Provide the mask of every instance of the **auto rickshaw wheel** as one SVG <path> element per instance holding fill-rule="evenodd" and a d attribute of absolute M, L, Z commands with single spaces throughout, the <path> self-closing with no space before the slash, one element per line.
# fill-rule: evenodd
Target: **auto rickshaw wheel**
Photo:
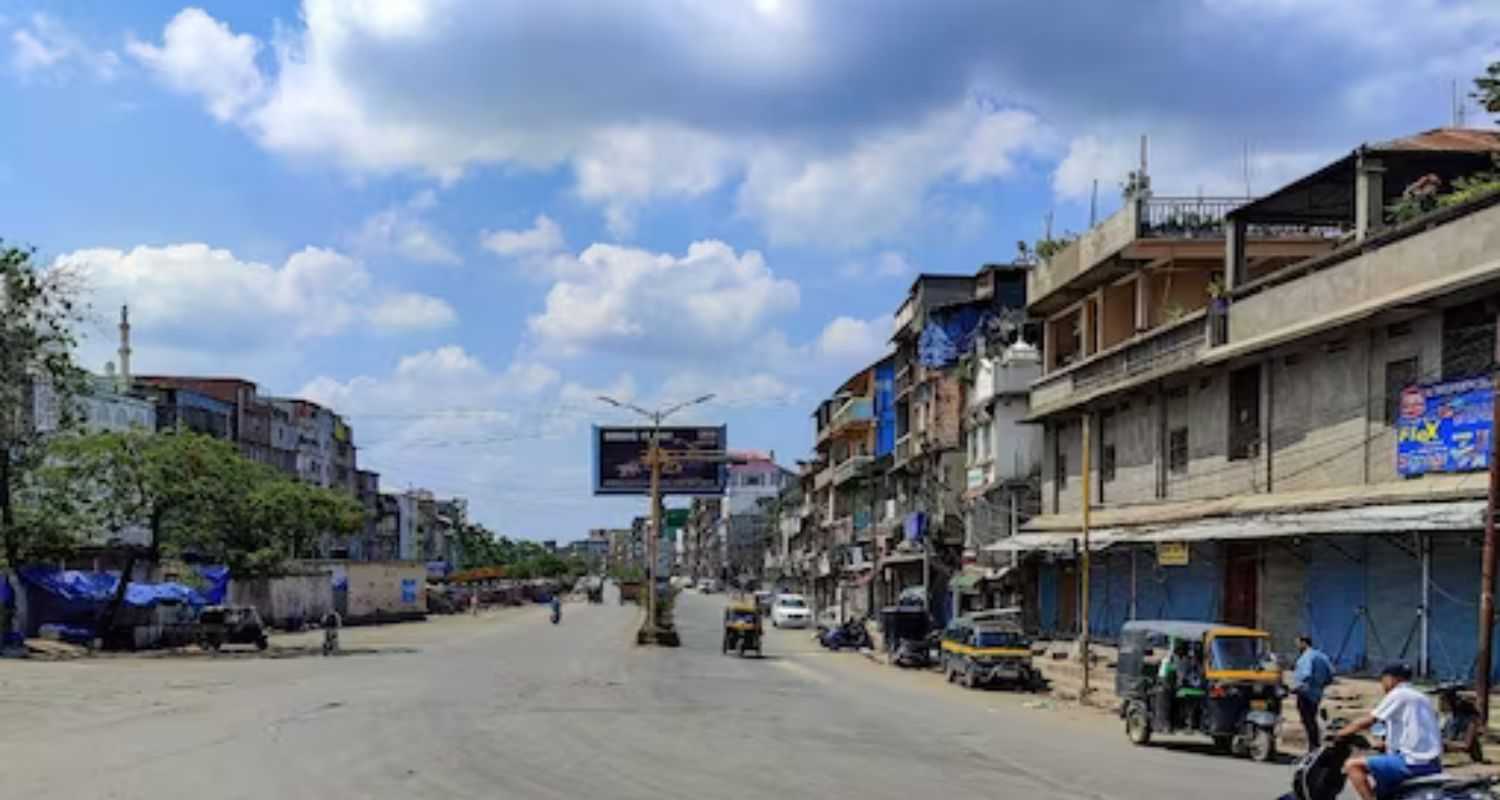
<path fill-rule="evenodd" d="M 726 634 L 723 639 L 721 645 L 721 654 L 727 654 L 730 648 L 730 637 Z"/>
<path fill-rule="evenodd" d="M 1248 754 L 1251 759 L 1260 763 L 1265 763 L 1273 760 L 1276 754 L 1276 743 L 1271 731 L 1257 727 L 1250 737 L 1248 743 Z"/>
<path fill-rule="evenodd" d="M 262 636 L 257 639 L 255 644 L 258 651 L 265 651 L 268 647 L 268 640 L 266 636 Z"/>
<path fill-rule="evenodd" d="M 741 636 L 739 640 L 738 645 L 738 653 L 739 657 L 744 658 L 750 648 L 749 649 L 748 637 Z"/>
<path fill-rule="evenodd" d="M 1127 736 L 1131 743 L 1140 746 L 1149 744 L 1151 736 L 1151 727 L 1145 707 L 1139 703 L 1135 703 L 1127 710 L 1125 722 Z"/>

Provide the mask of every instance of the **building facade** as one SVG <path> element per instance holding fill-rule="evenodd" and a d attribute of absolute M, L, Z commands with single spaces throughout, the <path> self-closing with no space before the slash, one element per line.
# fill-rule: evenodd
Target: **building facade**
<path fill-rule="evenodd" d="M 1400 659 L 1435 677 L 1471 678 L 1474 671 L 1473 605 L 1479 589 L 1479 550 L 1489 452 L 1496 318 L 1500 300 L 1500 196 L 1481 197 L 1405 218 L 1399 210 L 1406 186 L 1432 175 L 1443 185 L 1489 168 L 1500 138 L 1492 132 L 1439 130 L 1389 142 L 1369 144 L 1264 198 L 1227 206 L 1184 243 L 1169 202 L 1147 196 L 1127 202 L 1125 222 L 1112 218 L 1035 273 L 1032 308 L 1048 316 L 1048 338 L 1060 348 L 1082 348 L 1071 361 L 1048 353 L 1044 375 L 1032 387 L 1030 419 L 1043 425 L 1043 512 L 1011 544 L 1026 554 L 1039 630 L 1078 630 L 1080 585 L 1089 581 L 1089 632 L 1107 640 L 1130 618 L 1167 616 L 1253 625 L 1271 630 L 1277 652 L 1290 655 L 1297 632 L 1309 632 L 1343 672 L 1367 672 Z M 1169 234 L 1193 254 L 1205 244 L 1218 247 L 1217 261 L 1203 253 L 1203 292 L 1158 294 L 1176 262 L 1154 240 Z M 1084 481 L 1091 496 L 1091 574 L 1078 574 Z M 1160 296 L 1199 307 L 1174 318 L 1149 313 Z M 1122 339 L 1107 335 L 1115 307 L 1133 322 Z M 1110 292 L 1133 283 L 1136 313 L 1110 299 Z M 1088 246 L 1091 237 L 1117 242 L 1111 247 Z M 1066 314 L 1080 314 L 1078 325 L 1059 323 Z"/>

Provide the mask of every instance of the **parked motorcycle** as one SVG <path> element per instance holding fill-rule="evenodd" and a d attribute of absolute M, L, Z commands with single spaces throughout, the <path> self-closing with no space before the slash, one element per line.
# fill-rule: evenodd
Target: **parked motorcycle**
<path fill-rule="evenodd" d="M 1483 762 L 1482 737 L 1480 729 L 1480 713 L 1475 699 L 1465 694 L 1467 687 L 1460 682 L 1442 683 L 1433 690 L 1439 710 L 1444 720 L 1442 733 L 1445 750 L 1464 752 L 1476 763 Z"/>
<path fill-rule="evenodd" d="M 852 619 L 840 624 L 819 624 L 818 642 L 827 649 L 838 650 L 846 648 L 863 649 L 871 647 L 871 641 L 863 620 L 857 619 Z"/>

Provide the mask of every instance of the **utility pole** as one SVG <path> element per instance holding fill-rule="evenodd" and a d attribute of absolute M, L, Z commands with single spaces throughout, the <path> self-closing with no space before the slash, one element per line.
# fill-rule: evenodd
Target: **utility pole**
<path fill-rule="evenodd" d="M 1492 374 L 1492 427 L 1488 460 L 1489 476 L 1488 499 L 1485 521 L 1485 535 L 1482 557 L 1482 571 L 1476 676 L 1476 692 L 1482 731 L 1489 721 L 1494 606 L 1497 548 L 1496 514 L 1500 507 L 1500 456 L 1500 451 L 1496 445 L 1495 434 L 1500 432 L 1500 394 L 1500 369 Z"/>
<path fill-rule="evenodd" d="M 645 456 L 646 465 L 650 468 L 650 487 L 651 519 L 649 537 L 646 543 L 647 585 L 645 608 L 647 619 L 642 631 L 644 641 L 656 642 L 658 631 L 656 585 L 659 547 L 663 521 L 661 487 L 660 482 L 663 468 L 670 463 L 703 460 L 724 461 L 728 453 L 669 452 L 660 447 L 661 420 L 682 409 L 712 400 L 716 395 L 709 394 L 663 409 L 652 411 L 602 395 L 599 400 L 615 407 L 633 411 L 651 420 L 650 439 Z"/>
<path fill-rule="evenodd" d="M 1089 606 L 1090 562 L 1090 493 L 1091 415 L 1086 411 L 1082 420 L 1082 462 L 1081 466 L 1082 500 L 1081 536 L 1082 540 L 1081 565 L 1081 614 L 1082 682 L 1080 701 L 1086 702 L 1090 692 L 1090 671 L 1091 664 Z"/>

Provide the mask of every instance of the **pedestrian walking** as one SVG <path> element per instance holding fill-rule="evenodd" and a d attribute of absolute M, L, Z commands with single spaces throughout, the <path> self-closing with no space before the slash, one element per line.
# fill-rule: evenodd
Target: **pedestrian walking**
<path fill-rule="evenodd" d="M 1325 654 L 1314 646 L 1310 635 L 1304 634 L 1298 636 L 1297 642 L 1299 653 L 1295 666 L 1293 678 L 1293 691 L 1296 697 L 1297 707 L 1307 739 L 1307 747 L 1310 752 L 1321 745 L 1320 728 L 1318 714 L 1324 690 L 1333 681 L 1334 671 L 1331 662 Z"/>
<path fill-rule="evenodd" d="M 341 615 L 335 610 L 329 610 L 321 622 L 323 629 L 323 637 L 322 654 L 329 657 L 339 651 L 339 633 L 342 623 Z"/>

